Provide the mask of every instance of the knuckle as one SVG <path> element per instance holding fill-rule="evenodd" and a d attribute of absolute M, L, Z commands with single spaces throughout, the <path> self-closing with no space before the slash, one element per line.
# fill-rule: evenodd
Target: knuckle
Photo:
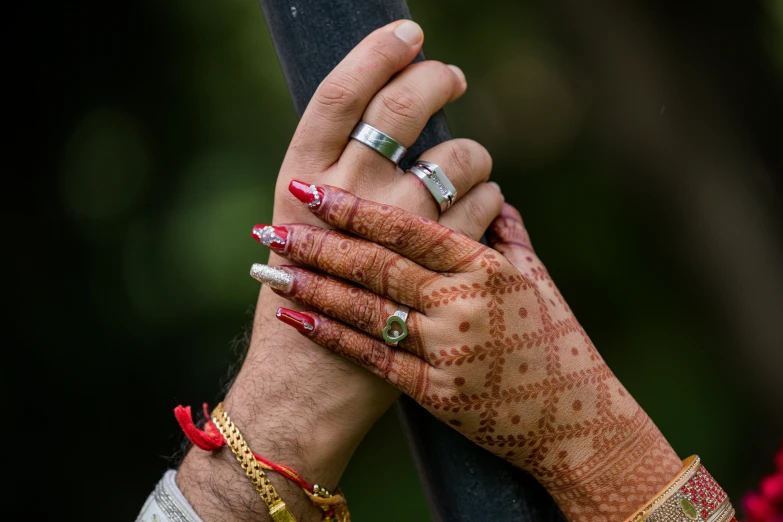
<path fill-rule="evenodd" d="M 374 247 L 363 248 L 354 253 L 352 264 L 354 265 L 352 275 L 359 281 L 367 282 L 372 280 L 382 269 L 382 262 L 380 250 Z"/>
<path fill-rule="evenodd" d="M 363 292 L 359 295 L 354 297 L 351 302 L 351 318 L 356 327 L 364 331 L 376 331 L 379 320 L 379 316 L 376 299 L 371 295 Z"/>
<path fill-rule="evenodd" d="M 330 108 L 342 108 L 346 110 L 350 110 L 356 107 L 359 98 L 357 93 L 354 89 L 350 87 L 351 82 L 348 78 L 337 76 L 337 77 L 325 79 L 317 91 L 314 97 L 314 101 L 320 105 Z"/>
<path fill-rule="evenodd" d="M 318 275 L 314 277 L 311 277 L 307 284 L 305 294 L 303 297 L 303 301 L 308 305 L 313 305 L 322 310 L 327 308 L 328 294 L 328 280 L 323 276 Z"/>
<path fill-rule="evenodd" d="M 487 178 L 488 178 L 493 166 L 493 160 L 491 155 L 486 147 L 476 141 L 467 139 L 466 141 L 473 152 L 473 164 L 481 163 L 483 164 L 483 168 L 487 173 Z"/>
<path fill-rule="evenodd" d="M 397 246 L 408 246 L 420 244 L 421 226 L 408 216 L 397 216 L 389 228 L 391 232 L 390 236 Z"/>
<path fill-rule="evenodd" d="M 477 240 L 482 236 L 483 231 L 478 231 L 468 223 L 463 223 L 461 219 L 461 221 L 451 226 L 451 229 L 455 232 L 463 236 L 467 237 L 471 239 Z"/>
<path fill-rule="evenodd" d="M 454 303 L 455 311 L 461 319 L 470 323 L 471 330 L 475 329 L 477 331 L 488 331 L 490 319 L 488 315 L 481 313 L 481 310 L 478 310 L 473 301 L 465 299 L 460 299 Z"/>
<path fill-rule="evenodd" d="M 322 232 L 314 228 L 307 226 L 301 226 L 296 235 L 296 240 L 289 248 L 289 253 L 295 256 L 296 259 L 302 260 L 306 264 L 318 266 L 319 258 L 316 247 L 314 246 L 318 244 Z"/>
<path fill-rule="evenodd" d="M 489 186 L 485 186 L 484 190 L 486 193 L 486 197 L 489 203 L 487 209 L 488 207 L 488 212 L 491 212 L 491 218 L 495 219 L 494 218 L 501 214 L 505 200 L 504 195 L 496 189 Z"/>
<path fill-rule="evenodd" d="M 321 284 L 318 276 L 315 276 L 303 271 L 297 271 L 296 276 L 294 279 L 295 282 L 296 296 L 300 302 L 308 305 L 317 301 Z"/>
<path fill-rule="evenodd" d="M 448 156 L 455 169 L 464 172 L 471 172 L 474 167 L 474 158 L 469 145 L 464 142 L 458 142 L 456 143 L 451 143 L 449 147 Z"/>
<path fill-rule="evenodd" d="M 347 331 L 345 328 L 335 328 L 332 334 L 332 341 L 331 339 L 332 347 L 335 348 L 339 352 L 346 355 L 349 355 L 350 351 L 347 351 L 346 341 L 346 337 Z"/>
<path fill-rule="evenodd" d="M 316 237 L 312 248 L 323 258 L 330 260 L 340 260 L 340 268 L 345 259 L 350 257 L 355 249 L 354 242 L 341 232 L 333 229 L 327 230 L 321 229 Z"/>
<path fill-rule="evenodd" d="M 390 355 L 390 350 L 386 349 L 385 345 L 378 342 L 373 341 L 367 344 L 369 344 L 363 352 L 363 360 L 368 366 L 374 368 L 378 375 L 385 378 L 390 372 L 392 361 Z"/>
<path fill-rule="evenodd" d="M 503 208 L 504 203 L 505 205 L 505 197 L 503 194 L 496 191 L 492 191 L 494 192 L 493 198 L 494 196 L 496 203 L 496 211 L 494 214 L 493 219 L 498 217 L 501 215 Z"/>
<path fill-rule="evenodd" d="M 461 87 L 460 81 L 451 69 L 444 63 L 439 61 L 435 61 L 434 64 L 437 69 L 437 73 L 441 79 L 441 80 L 452 92 L 457 89 Z"/>
<path fill-rule="evenodd" d="M 404 120 L 417 120 L 422 113 L 422 103 L 419 97 L 413 94 L 409 91 L 401 90 L 391 90 L 389 91 L 380 93 L 379 97 L 382 105 L 389 113 Z"/>
<path fill-rule="evenodd" d="M 453 78 L 453 73 L 449 69 L 447 65 L 443 62 L 438 60 L 428 60 L 424 62 L 425 66 L 433 68 L 435 72 L 436 72 L 446 78 Z"/>
<path fill-rule="evenodd" d="M 465 210 L 468 217 L 473 224 L 482 224 L 487 222 L 489 212 L 488 210 L 488 206 L 477 198 L 470 198 L 465 201 L 466 206 Z"/>
<path fill-rule="evenodd" d="M 436 82 L 428 84 L 442 88 L 447 88 L 451 89 L 459 84 L 459 82 L 453 73 L 445 63 L 437 60 L 425 60 L 425 61 L 414 64 L 409 67 L 412 69 L 417 67 L 422 69 L 421 75 L 429 79 L 436 80 Z"/>
<path fill-rule="evenodd" d="M 389 69 L 396 69 L 398 60 L 397 59 L 397 54 L 394 48 L 386 40 L 376 40 L 367 49 L 367 63 L 373 63 L 382 68 Z"/>

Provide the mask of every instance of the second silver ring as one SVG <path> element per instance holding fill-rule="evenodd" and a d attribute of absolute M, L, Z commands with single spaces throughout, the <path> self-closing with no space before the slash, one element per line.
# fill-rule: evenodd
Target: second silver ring
<path fill-rule="evenodd" d="M 418 177 L 430 192 L 438 205 L 441 213 L 449 209 L 453 203 L 457 193 L 456 189 L 442 169 L 435 163 L 419 160 L 407 171 Z"/>

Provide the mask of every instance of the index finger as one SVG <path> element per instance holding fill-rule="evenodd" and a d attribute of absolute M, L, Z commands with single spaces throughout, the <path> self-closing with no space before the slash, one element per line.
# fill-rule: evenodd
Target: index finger
<path fill-rule="evenodd" d="M 487 248 L 479 243 L 461 235 L 431 220 L 396 207 L 361 199 L 346 191 L 335 187 L 309 185 L 293 180 L 288 189 L 313 212 L 319 219 L 337 229 L 346 231 L 392 251 L 430 270 L 443 273 L 469 271 L 473 263 Z"/>
<path fill-rule="evenodd" d="M 323 171 L 337 161 L 348 142 L 350 133 L 361 117 L 370 101 L 392 76 L 411 63 L 423 44 L 423 33 L 419 25 L 409 19 L 394 22 L 376 30 L 359 43 L 332 71 L 317 88 L 303 115 L 292 140 L 290 150 L 305 147 L 309 154 L 299 156 L 296 161 L 307 161 L 302 167 L 316 171 Z"/>

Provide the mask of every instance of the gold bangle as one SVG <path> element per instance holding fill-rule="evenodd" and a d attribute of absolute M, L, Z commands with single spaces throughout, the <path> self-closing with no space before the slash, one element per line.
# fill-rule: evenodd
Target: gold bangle
<path fill-rule="evenodd" d="M 728 522 L 734 520 L 735 512 L 726 493 L 717 483 L 702 465 L 698 456 L 694 455 L 683 461 L 683 469 L 657 496 L 641 510 L 627 520 L 631 522 L 678 522 L 683 521 L 706 522 Z"/>
<path fill-rule="evenodd" d="M 253 485 L 267 506 L 272 520 L 276 522 L 296 522 L 295 518 L 282 500 L 264 472 L 237 428 L 224 410 L 222 402 L 215 407 L 212 413 L 212 421 L 218 429 Z"/>
<path fill-rule="evenodd" d="M 645 517 L 645 522 L 693 521 L 704 522 L 726 522 L 734 517 L 734 510 L 726 493 L 713 478 L 704 466 L 699 466 L 695 473 L 664 502 Z"/>
<path fill-rule="evenodd" d="M 662 491 L 658 494 L 644 507 L 626 520 L 626 522 L 638 522 L 646 518 L 646 516 L 666 502 L 683 483 L 690 479 L 700 466 L 700 458 L 695 455 L 683 460 L 683 468 L 678 475 L 667 484 Z"/>

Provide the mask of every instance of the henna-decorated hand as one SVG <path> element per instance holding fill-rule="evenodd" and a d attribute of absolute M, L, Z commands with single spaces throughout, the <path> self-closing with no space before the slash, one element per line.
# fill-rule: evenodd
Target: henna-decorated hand
<path fill-rule="evenodd" d="M 281 240 L 276 252 L 297 263 L 318 269 L 319 273 L 301 267 L 285 266 L 293 281 L 280 294 L 315 311 L 302 313 L 280 308 L 277 316 L 317 343 L 336 352 L 400 389 L 474 442 L 531 473 L 549 490 L 570 520 L 621 520 L 654 494 L 680 470 L 681 462 L 656 427 L 609 369 L 574 316 L 534 252 L 518 212 L 508 204 L 493 224 L 489 234 L 491 249 L 433 222 L 397 208 L 363 200 L 334 187 L 318 186 L 321 203 L 310 210 L 325 223 L 350 234 L 299 223 L 274 227 Z M 409 335 L 394 348 L 384 343 L 380 334 L 399 302 L 411 308 L 407 321 Z"/>

